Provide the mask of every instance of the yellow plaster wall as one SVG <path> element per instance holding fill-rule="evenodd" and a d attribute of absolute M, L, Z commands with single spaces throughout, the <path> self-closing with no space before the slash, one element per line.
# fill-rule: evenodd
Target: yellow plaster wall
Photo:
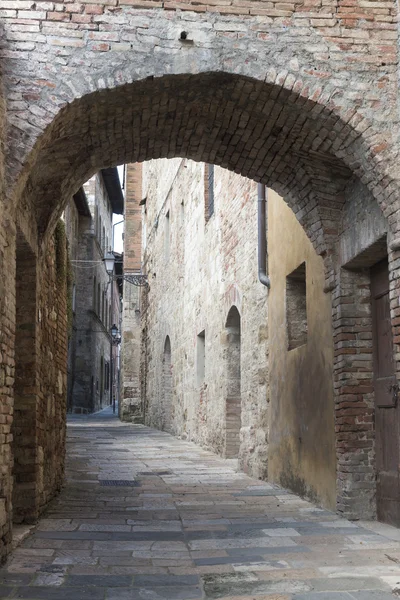
<path fill-rule="evenodd" d="M 333 350 L 330 294 L 324 293 L 324 268 L 322 258 L 318 256 L 292 211 L 276 193 L 268 189 L 268 266 L 271 284 L 268 300 L 269 310 L 270 391 L 269 452 L 269 479 L 278 483 L 328 508 L 335 509 L 336 487 L 336 469 L 334 437 L 333 366 Z M 286 319 L 286 277 L 304 261 L 306 262 L 306 271 L 308 336 L 306 345 L 288 351 Z"/>

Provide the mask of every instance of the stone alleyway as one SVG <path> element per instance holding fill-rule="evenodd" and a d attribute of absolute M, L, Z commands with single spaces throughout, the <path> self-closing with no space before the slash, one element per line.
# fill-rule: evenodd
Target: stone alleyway
<path fill-rule="evenodd" d="M 34 532 L 12 555 L 0 577 L 0 598 L 19 598 L 37 600 L 189 600 L 198 598 L 234 600 L 388 600 L 400 595 L 400 548 L 398 530 L 377 526 L 379 533 L 339 518 L 331 512 L 318 509 L 288 492 L 234 471 L 229 463 L 192 444 L 148 428 L 121 423 L 107 410 L 90 417 L 74 417 L 69 423 L 68 440 L 67 483 L 61 495 L 54 501 Z"/>

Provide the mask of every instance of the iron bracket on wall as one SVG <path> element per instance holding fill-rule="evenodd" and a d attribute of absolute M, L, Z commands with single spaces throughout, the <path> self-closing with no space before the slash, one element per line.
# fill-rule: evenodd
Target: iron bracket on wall
<path fill-rule="evenodd" d="M 147 275 L 139 273 L 130 273 L 122 275 L 122 278 L 129 283 L 136 286 L 141 287 L 149 287 Z"/>

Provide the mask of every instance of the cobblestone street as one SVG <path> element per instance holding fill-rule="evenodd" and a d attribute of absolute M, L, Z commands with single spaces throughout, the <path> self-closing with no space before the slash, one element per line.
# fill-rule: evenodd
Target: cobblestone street
<path fill-rule="evenodd" d="M 386 526 L 352 523 L 314 506 L 281 489 L 238 473 L 225 461 L 191 443 L 178 440 L 167 434 L 141 426 L 122 424 L 107 410 L 90 417 L 75 417 L 70 421 L 68 431 L 67 484 L 58 498 L 53 502 L 35 530 L 15 551 L 1 572 L 0 597 L 45 600 L 186 600 L 198 598 L 236 600 L 388 600 L 400 594 L 400 540 L 397 530 Z"/>

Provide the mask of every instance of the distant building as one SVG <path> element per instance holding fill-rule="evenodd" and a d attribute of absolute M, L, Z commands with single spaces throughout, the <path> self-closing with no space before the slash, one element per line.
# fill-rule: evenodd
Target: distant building
<path fill-rule="evenodd" d="M 106 253 L 112 251 L 113 241 L 113 214 L 124 214 L 124 199 L 117 168 L 107 168 L 96 174 L 81 188 L 68 205 L 64 215 L 69 248 L 71 278 L 70 291 L 70 320 L 68 366 L 68 411 L 78 413 L 92 413 L 112 403 L 112 389 L 117 390 L 118 347 L 111 345 L 111 328 L 114 323 L 119 327 L 122 289 L 114 276 L 112 285 L 103 260 Z M 116 269 L 122 270 L 122 257 L 116 257 Z M 110 350 L 113 346 L 113 361 L 110 360 Z"/>

